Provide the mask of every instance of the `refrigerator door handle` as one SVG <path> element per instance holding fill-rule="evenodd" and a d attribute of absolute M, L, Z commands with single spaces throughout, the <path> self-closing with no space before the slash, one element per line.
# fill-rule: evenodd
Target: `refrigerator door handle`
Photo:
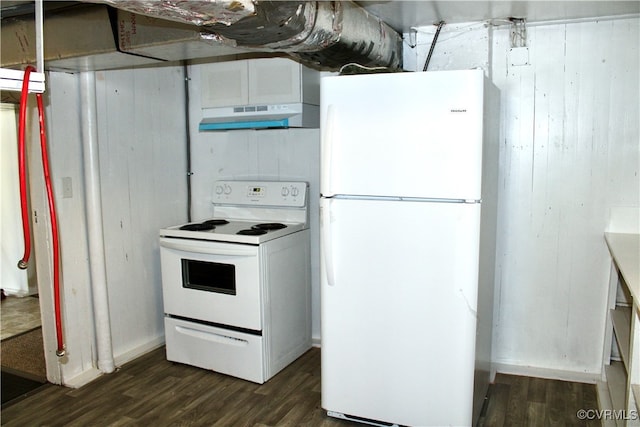
<path fill-rule="evenodd" d="M 321 227 L 321 236 L 322 252 L 324 263 L 324 267 L 327 284 L 330 286 L 334 286 L 334 272 L 332 243 L 331 222 L 331 211 L 330 207 L 331 203 L 331 199 L 321 199 L 320 211 Z"/>
<path fill-rule="evenodd" d="M 326 120 L 324 124 L 324 131 L 322 134 L 321 148 L 322 146 L 321 161 L 321 194 L 325 196 L 329 196 L 333 195 L 331 191 L 332 163 L 332 157 L 335 120 L 335 105 L 328 105 L 327 107 Z"/>

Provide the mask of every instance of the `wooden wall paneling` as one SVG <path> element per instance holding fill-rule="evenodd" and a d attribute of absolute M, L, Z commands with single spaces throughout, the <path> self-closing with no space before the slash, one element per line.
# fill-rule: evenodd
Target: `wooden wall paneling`
<path fill-rule="evenodd" d="M 37 136 L 38 128 L 36 113 L 27 118 L 32 130 L 29 144 L 31 148 L 29 154 L 31 206 L 37 217 L 33 224 L 33 248 L 37 254 L 35 261 L 38 270 L 39 294 L 43 325 L 43 336 L 48 380 L 57 383 L 73 384 L 77 381 L 83 382 L 85 378 L 93 378 L 97 373 L 93 367 L 94 342 L 93 315 L 89 284 L 88 249 L 86 237 L 86 224 L 84 189 L 84 173 L 82 165 L 82 154 L 81 121 L 78 78 L 74 74 L 50 72 L 47 77 L 47 91 L 44 98 L 50 172 L 56 205 L 60 244 L 60 279 L 63 331 L 67 357 L 59 358 L 55 355 L 56 339 L 53 300 L 53 281 L 50 228 L 50 221 L 42 172 L 40 146 Z M 70 178 L 72 186 L 72 198 L 63 198 L 61 181 L 63 177 Z M 35 111 L 35 100 L 31 99 L 29 104 Z"/>
<path fill-rule="evenodd" d="M 213 182 L 217 179 L 234 179 L 247 173 L 247 165 L 251 160 L 249 156 L 250 139 L 251 131 L 221 132 L 214 132 L 200 133 L 194 130 L 192 148 L 192 169 L 194 174 L 192 178 L 192 190 L 193 220 L 198 220 L 210 218 L 212 214 L 212 200 Z"/>
<path fill-rule="evenodd" d="M 164 226 L 177 224 L 186 221 L 186 158 L 182 68 L 177 66 L 154 69 L 109 71 L 102 73 L 98 91 L 100 158 L 105 247 L 114 355 L 124 357 L 123 361 L 163 342 L 163 311 L 157 230 Z"/>
<path fill-rule="evenodd" d="M 503 59 L 509 46 L 508 29 L 494 30 L 493 76 L 502 93 L 503 132 L 501 208 L 500 219 L 503 232 L 499 239 L 499 280 L 500 288 L 495 355 L 499 363 L 599 375 L 601 361 L 607 279 L 606 252 L 602 238 L 610 208 L 622 199 L 638 206 L 638 138 L 637 123 L 631 123 L 624 118 L 638 113 L 638 65 L 637 46 L 629 42 L 638 32 L 637 18 L 533 26 L 529 28 L 530 65 L 515 67 Z M 625 104 L 615 101 L 621 86 L 632 90 L 620 98 Z"/>
<path fill-rule="evenodd" d="M 607 154 L 608 159 L 607 170 L 608 185 L 606 198 L 610 206 L 628 206 L 637 208 L 640 204 L 640 140 L 638 136 L 640 132 L 640 126 L 638 100 L 640 96 L 640 74 L 637 67 L 640 62 L 640 49 L 637 42 L 640 24 L 637 19 L 615 21 L 609 36 L 612 49 L 606 59 L 610 65 L 610 74 L 606 77 L 610 85 L 609 101 L 613 108 L 609 115 L 609 120 L 606 128 Z"/>
<path fill-rule="evenodd" d="M 500 288 L 495 290 L 499 300 L 499 310 L 494 317 L 497 321 L 497 328 L 494 334 L 506 354 L 513 354 L 519 345 L 518 334 L 529 334 L 534 325 L 529 325 L 527 317 L 517 304 L 506 303 L 514 299 L 529 304 L 537 304 L 535 290 L 531 285 L 531 279 L 535 272 L 535 266 L 531 261 L 529 239 L 527 235 L 518 236 L 519 231 L 526 228 L 530 220 L 532 208 L 532 201 L 529 195 L 533 184 L 531 169 L 533 154 L 532 146 L 533 126 L 531 119 L 534 109 L 534 86 L 529 83 L 533 76 L 533 68 L 529 66 L 512 67 L 508 62 L 509 38 L 501 31 L 494 31 L 494 51 L 493 71 L 494 81 L 501 91 L 501 119 L 502 135 L 500 157 L 501 166 L 499 196 L 497 255 L 497 267 L 496 274 L 500 279 Z M 515 287 L 507 278 L 519 276 L 519 284 Z M 500 347 L 493 349 L 494 360 L 500 356 Z M 506 323 L 512 324 L 513 328 L 501 328 Z M 520 239 L 523 245 L 517 245 Z"/>

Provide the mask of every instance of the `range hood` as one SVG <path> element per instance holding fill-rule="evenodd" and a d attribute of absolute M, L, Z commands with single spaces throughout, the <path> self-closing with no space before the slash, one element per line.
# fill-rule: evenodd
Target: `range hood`
<path fill-rule="evenodd" d="M 302 127 L 319 128 L 320 73 L 286 57 L 273 57 L 202 64 L 199 68 L 199 75 L 193 76 L 200 91 L 202 119 L 199 127 L 200 131 L 222 130 Z"/>
<path fill-rule="evenodd" d="M 212 131 L 246 129 L 288 128 L 290 127 L 319 128 L 319 107 L 314 105 L 299 103 L 291 104 L 272 104 L 238 107 L 223 107 L 208 109 L 203 109 L 203 118 L 199 126 L 199 131 Z"/>

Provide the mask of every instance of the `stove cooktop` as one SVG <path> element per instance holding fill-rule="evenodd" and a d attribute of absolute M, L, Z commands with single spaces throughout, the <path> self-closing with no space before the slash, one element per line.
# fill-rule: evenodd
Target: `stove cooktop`
<path fill-rule="evenodd" d="M 283 223 L 240 220 L 211 219 L 209 220 L 196 222 L 175 226 L 165 228 L 160 230 L 160 236 L 169 237 L 227 242 L 241 243 L 258 244 L 296 232 L 307 228 L 303 223 Z"/>

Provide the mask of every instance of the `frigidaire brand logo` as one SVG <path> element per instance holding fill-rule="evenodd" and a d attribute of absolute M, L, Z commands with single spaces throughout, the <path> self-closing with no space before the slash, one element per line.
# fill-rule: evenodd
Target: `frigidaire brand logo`
<path fill-rule="evenodd" d="M 450 111 L 453 113 L 465 113 L 468 111 L 465 109 L 451 109 Z"/>

